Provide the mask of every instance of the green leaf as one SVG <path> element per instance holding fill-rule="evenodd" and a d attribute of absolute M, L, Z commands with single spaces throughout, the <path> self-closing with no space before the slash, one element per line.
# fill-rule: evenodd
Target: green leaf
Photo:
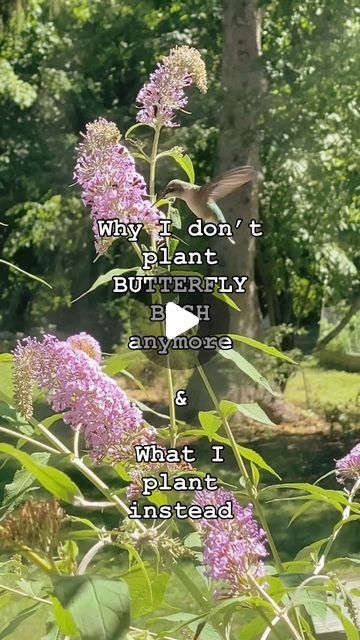
<path fill-rule="evenodd" d="M 17 271 L 33 280 L 37 281 L 51 289 L 53 289 L 51 285 L 41 278 L 22 269 L 16 265 L 7 261 L 0 259 L 0 263 L 2 263 Z"/>
<path fill-rule="evenodd" d="M 103 370 L 107 375 L 111 377 L 124 370 L 130 365 L 129 360 L 122 354 L 118 354 L 106 359 L 105 364 Z"/>
<path fill-rule="evenodd" d="M 131 605 L 131 610 L 132 618 L 135 619 L 158 609 L 162 606 L 164 600 L 166 589 L 169 579 L 169 574 L 165 573 L 158 573 L 147 563 L 145 563 L 148 576 L 151 582 L 152 592 L 152 600 L 149 596 L 149 590 L 148 581 L 141 568 L 137 568 L 122 575 L 122 579 L 127 583 L 129 590 Z"/>
<path fill-rule="evenodd" d="M 232 299 L 225 293 L 221 293 L 218 291 L 219 287 L 220 286 L 216 285 L 215 288 L 214 292 L 211 294 L 215 297 L 221 300 L 227 304 L 229 306 L 239 312 L 241 311 L 240 309 Z M 228 336 L 231 337 L 233 336 Z"/>
<path fill-rule="evenodd" d="M 13 355 L 10 353 L 1 353 L 0 356 L 0 362 L 12 362 L 13 360 Z"/>
<path fill-rule="evenodd" d="M 228 350 L 224 350 L 220 349 L 219 353 L 225 358 L 232 361 L 238 368 L 255 382 L 261 385 L 268 391 L 273 394 L 273 392 L 269 383 L 264 376 L 261 375 L 252 364 L 245 359 L 241 354 L 236 351 L 232 349 Z"/>
<path fill-rule="evenodd" d="M 159 490 L 154 490 L 148 498 L 149 502 L 155 504 L 157 507 L 168 504 L 168 499 L 167 495 L 163 492 Z"/>
<path fill-rule="evenodd" d="M 268 417 L 260 406 L 256 403 L 245 403 L 239 404 L 231 402 L 232 401 L 222 400 L 220 403 L 220 408 L 222 412 L 227 416 L 236 411 L 238 411 L 247 417 L 251 419 L 270 426 L 276 426 Z"/>
<path fill-rule="evenodd" d="M 4 488 L 4 497 L 3 504 L 1 508 L 1 512 L 5 511 L 6 514 L 13 509 L 18 504 L 22 501 L 24 494 L 28 492 L 34 480 L 33 474 L 26 469 L 20 469 L 22 470 L 17 470 L 11 483 L 6 484 Z M 44 465 L 46 465 L 50 457 L 50 454 L 45 452 L 39 452 L 37 453 L 33 453 L 30 457 L 37 463 Z"/>
<path fill-rule="evenodd" d="M 15 616 L 12 620 L 6 627 L 1 630 L 0 635 L 0 640 L 3 640 L 9 636 L 13 634 L 13 633 L 21 623 L 38 611 L 39 605 L 37 604 L 23 610 Z"/>
<path fill-rule="evenodd" d="M 89 289 L 73 300 L 71 302 L 72 304 L 79 300 L 102 285 L 106 284 L 111 281 L 114 276 L 121 276 L 125 273 L 136 271 L 139 267 L 131 267 L 133 268 L 119 269 L 120 268 L 113 269 L 102 275 L 98 277 Z"/>
<path fill-rule="evenodd" d="M 311 501 L 307 501 L 309 502 L 305 502 L 296 509 L 294 513 L 289 522 L 288 527 L 290 527 L 295 521 L 295 520 L 308 510 L 312 505 L 313 507 L 313 502 Z"/>
<path fill-rule="evenodd" d="M 115 469 L 120 478 L 126 482 L 131 482 L 132 480 L 131 476 L 129 475 L 124 467 L 124 463 L 119 463 L 121 462 L 114 464 L 114 469 Z"/>
<path fill-rule="evenodd" d="M 41 424 L 48 429 L 56 422 L 62 419 L 63 417 L 63 413 L 56 413 L 58 414 L 54 414 L 46 418 L 41 421 Z"/>
<path fill-rule="evenodd" d="M 250 346 L 254 348 L 262 351 L 270 355 L 284 360 L 292 364 L 297 364 L 290 357 L 286 355 L 281 352 L 275 347 L 266 345 L 259 341 L 255 339 L 235 334 L 228 335 L 235 341 L 241 342 Z"/>
<path fill-rule="evenodd" d="M 280 477 L 273 468 L 269 465 L 265 461 L 260 454 L 248 448 L 241 445 L 237 444 L 237 448 L 240 454 L 246 459 L 275 476 L 275 477 L 280 478 Z M 231 443 L 228 439 L 220 435 L 217 432 L 212 434 L 212 439 L 218 442 L 225 444 L 231 448 Z M 182 433 L 182 436 L 193 435 L 203 437 L 205 434 L 202 429 L 189 429 Z"/>
<path fill-rule="evenodd" d="M 109 579 L 98 575 L 79 575 L 75 576 L 53 576 L 54 592 L 64 608 L 69 610 L 80 633 L 82 640 L 125 640 L 130 622 L 130 605 L 128 587 L 125 581 Z"/>
<path fill-rule="evenodd" d="M 221 300 L 229 306 L 237 311 L 241 312 L 239 308 L 236 304 L 227 294 L 223 293 L 219 293 L 218 289 L 220 287 L 216 284 L 215 289 L 212 293 L 213 296 Z M 189 276 L 197 276 L 203 278 L 203 274 L 199 272 L 186 270 L 180 270 L 176 269 L 176 270 L 171 271 L 172 275 Z"/>
<path fill-rule="evenodd" d="M 54 614 L 55 620 L 62 634 L 73 637 L 75 636 L 79 636 L 79 632 L 76 626 L 70 611 L 65 609 L 57 598 L 50 595 L 49 598 L 53 605 Z"/>
<path fill-rule="evenodd" d="M 328 603 L 328 607 L 332 609 L 332 610 L 339 619 L 345 631 L 347 640 L 359 640 L 359 632 L 351 620 L 347 618 L 342 611 L 339 605 Z"/>
<path fill-rule="evenodd" d="M 127 139 L 133 131 L 140 127 L 148 127 L 153 128 L 152 125 L 149 125 L 145 123 L 137 123 L 129 127 L 125 134 L 125 139 Z"/>
<path fill-rule="evenodd" d="M 193 164 L 190 156 L 186 154 L 184 155 L 176 150 L 166 152 L 166 155 L 172 157 L 183 170 L 186 174 L 189 179 L 190 183 L 195 184 L 195 174 Z"/>
<path fill-rule="evenodd" d="M 167 215 L 169 219 L 171 219 L 172 223 L 175 228 L 181 229 L 182 225 L 182 222 L 180 214 L 178 209 L 170 205 L 169 206 Z"/>
<path fill-rule="evenodd" d="M 40 464 L 26 453 L 17 449 L 11 445 L 7 444 L 0 444 L 0 452 L 17 460 L 36 478 L 45 489 L 58 498 L 66 502 L 73 503 L 75 497 L 81 497 L 81 492 L 75 483 L 62 471 L 53 467 Z"/>
<path fill-rule="evenodd" d="M 211 442 L 213 436 L 218 430 L 222 424 L 222 419 L 216 414 L 212 411 L 205 412 L 201 410 L 198 414 L 199 421 L 206 435 Z"/>
<path fill-rule="evenodd" d="M 3 592 L 0 596 L 0 609 L 8 605 L 11 600 L 12 596 L 12 594 L 8 592 L 4 593 Z"/>
<path fill-rule="evenodd" d="M 341 491 L 331 490 L 325 489 L 309 483 L 285 483 L 280 485 L 273 485 L 270 487 L 265 487 L 260 491 L 264 493 L 269 489 L 290 489 L 306 491 L 310 495 L 304 495 L 303 498 L 308 499 L 312 496 L 319 501 L 328 503 L 335 507 L 337 510 L 342 511 L 341 505 L 346 506 L 349 504 L 347 499 Z"/>

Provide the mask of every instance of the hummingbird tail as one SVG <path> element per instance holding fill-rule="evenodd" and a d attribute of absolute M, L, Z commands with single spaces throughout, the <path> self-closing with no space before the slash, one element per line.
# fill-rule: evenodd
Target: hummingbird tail
<path fill-rule="evenodd" d="M 236 245 L 235 241 L 230 237 L 227 237 L 227 238 L 232 245 Z"/>

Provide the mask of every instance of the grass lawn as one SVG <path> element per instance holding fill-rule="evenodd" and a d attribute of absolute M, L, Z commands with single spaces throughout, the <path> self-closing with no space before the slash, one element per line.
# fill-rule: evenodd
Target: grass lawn
<path fill-rule="evenodd" d="M 355 404 L 359 402 L 360 388 L 360 373 L 350 373 L 343 371 L 329 370 L 318 367 L 300 367 L 294 375 L 289 378 L 285 391 L 285 398 L 289 401 L 299 406 L 311 409 L 321 407 L 329 404 L 343 406 L 349 404 Z"/>

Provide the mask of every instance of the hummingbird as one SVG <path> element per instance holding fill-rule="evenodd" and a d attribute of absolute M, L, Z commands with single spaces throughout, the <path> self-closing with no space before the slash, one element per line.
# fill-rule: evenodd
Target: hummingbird
<path fill-rule="evenodd" d="M 256 172 L 253 167 L 246 165 L 228 171 L 201 186 L 176 179 L 169 182 L 163 192 L 163 197 L 168 198 L 177 198 L 185 201 L 190 210 L 194 213 L 196 217 L 200 218 L 206 222 L 211 222 L 215 223 L 226 222 L 224 215 L 217 203 L 217 201 L 225 197 L 251 180 L 256 176 Z M 228 236 L 228 240 L 233 244 L 235 244 L 234 240 Z"/>

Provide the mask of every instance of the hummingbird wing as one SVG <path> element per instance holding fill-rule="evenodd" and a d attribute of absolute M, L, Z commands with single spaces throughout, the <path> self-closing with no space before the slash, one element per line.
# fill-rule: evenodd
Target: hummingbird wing
<path fill-rule="evenodd" d="M 256 173 L 255 169 L 252 167 L 247 165 L 247 166 L 238 167 L 228 171 L 204 185 L 200 189 L 200 194 L 207 202 L 209 199 L 216 201 L 225 197 L 251 180 L 255 177 Z"/>

